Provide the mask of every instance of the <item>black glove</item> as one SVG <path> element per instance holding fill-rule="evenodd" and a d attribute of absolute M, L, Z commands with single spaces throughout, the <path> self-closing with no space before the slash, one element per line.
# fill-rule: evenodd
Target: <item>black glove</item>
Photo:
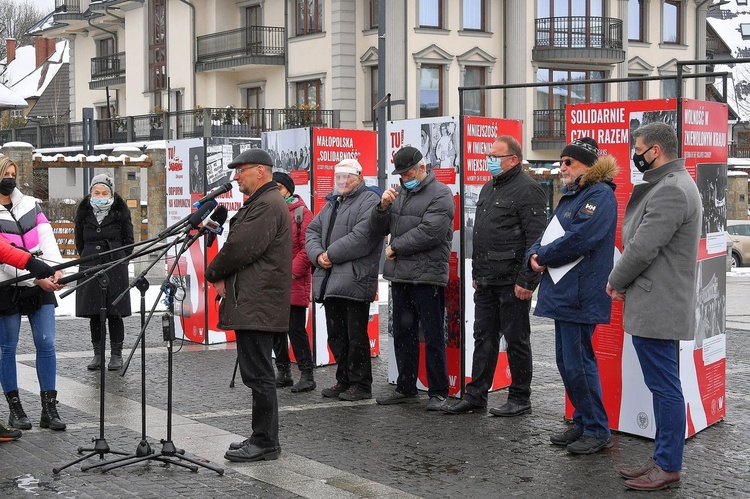
<path fill-rule="evenodd" d="M 54 275 L 55 271 L 48 265 L 40 260 L 32 257 L 27 263 L 25 269 L 29 271 L 34 277 L 38 279 L 42 279 L 50 277 Z"/>

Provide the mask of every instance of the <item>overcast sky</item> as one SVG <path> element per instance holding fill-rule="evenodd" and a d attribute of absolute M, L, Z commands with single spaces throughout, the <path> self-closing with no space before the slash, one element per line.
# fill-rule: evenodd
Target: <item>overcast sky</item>
<path fill-rule="evenodd" d="M 55 0 L 10 0 L 17 4 L 30 3 L 35 5 L 46 14 L 47 14 L 53 11 L 55 7 Z"/>

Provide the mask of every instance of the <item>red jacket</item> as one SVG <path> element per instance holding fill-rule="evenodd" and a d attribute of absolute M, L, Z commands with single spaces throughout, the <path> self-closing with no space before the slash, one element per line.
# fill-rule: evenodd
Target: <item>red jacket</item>
<path fill-rule="evenodd" d="M 30 253 L 22 250 L 11 245 L 9 241 L 0 235 L 0 263 L 8 264 L 19 269 L 24 269 L 30 258 L 32 257 Z M 304 246 L 304 236 L 303 238 L 303 248 Z"/>
<path fill-rule="evenodd" d="M 312 265 L 308 257 L 305 247 L 305 235 L 307 227 L 313 218 L 313 214 L 306 206 L 303 200 L 294 194 L 295 202 L 287 205 L 291 219 L 292 233 L 292 284 L 291 305 L 307 307 L 311 299 Z M 302 222 L 298 225 L 295 219 L 295 210 L 301 206 L 302 208 Z"/>

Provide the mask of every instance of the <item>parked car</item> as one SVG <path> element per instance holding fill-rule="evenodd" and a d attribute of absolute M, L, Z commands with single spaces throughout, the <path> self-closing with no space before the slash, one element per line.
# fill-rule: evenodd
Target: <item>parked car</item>
<path fill-rule="evenodd" d="M 732 242 L 732 268 L 739 267 L 746 265 L 750 265 L 750 221 L 746 220 L 727 220 L 727 233 Z"/>

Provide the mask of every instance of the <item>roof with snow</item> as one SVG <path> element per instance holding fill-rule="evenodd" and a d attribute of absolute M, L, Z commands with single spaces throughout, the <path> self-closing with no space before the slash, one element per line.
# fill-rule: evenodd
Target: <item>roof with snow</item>
<path fill-rule="evenodd" d="M 707 22 L 716 34 L 731 51 L 730 58 L 750 58 L 750 5 L 738 5 L 737 0 L 729 0 L 726 4 L 715 6 L 708 12 Z M 726 101 L 737 113 L 742 121 L 750 121 L 750 63 L 727 65 L 717 64 L 713 71 L 720 72 L 726 71 L 731 74 L 727 91 Z M 722 88 L 722 80 L 717 78 L 713 85 L 721 94 Z M 718 53 L 716 58 L 726 58 Z"/>
<path fill-rule="evenodd" d="M 17 48 L 16 59 L 7 66 L 11 71 L 13 80 L 8 83 L 9 88 L 25 99 L 40 97 L 63 65 L 69 63 L 69 40 L 62 40 L 56 43 L 56 50 L 38 67 L 34 67 L 36 62 L 36 52 L 33 46 Z M 29 66 L 30 61 L 31 70 L 24 75 L 16 68 Z M 30 47 L 30 51 L 26 50 L 20 55 L 19 51 Z M 22 57 L 29 61 L 19 61 Z M 14 66 L 17 62 L 21 64 Z"/>

